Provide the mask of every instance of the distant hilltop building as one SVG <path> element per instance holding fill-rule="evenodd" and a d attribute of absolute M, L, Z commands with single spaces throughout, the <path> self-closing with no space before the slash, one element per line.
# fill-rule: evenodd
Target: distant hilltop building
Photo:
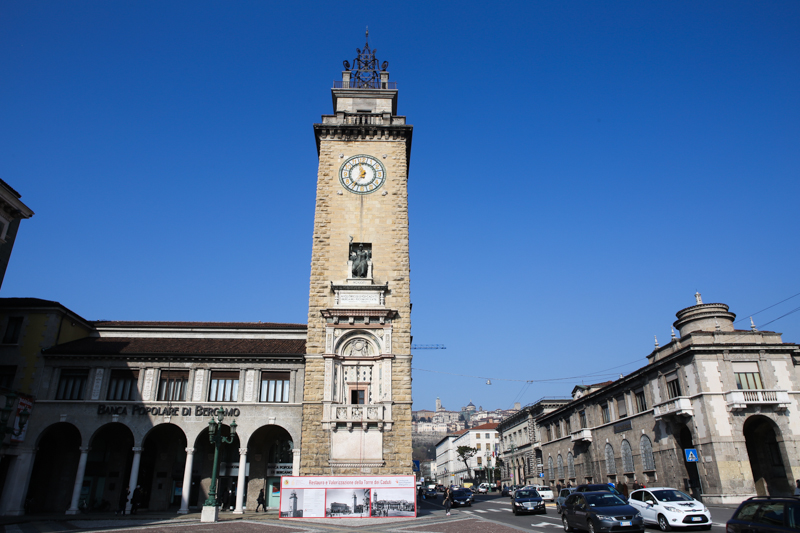
<path fill-rule="evenodd" d="M 437 396 L 435 406 L 435 411 L 424 409 L 412 412 L 412 432 L 416 434 L 446 434 L 472 428 L 479 425 L 490 423 L 497 423 L 519 411 L 521 407 L 520 403 L 515 403 L 513 409 L 498 409 L 491 411 L 484 410 L 482 406 L 477 407 L 470 401 L 467 405 L 456 411 L 447 410 L 442 404 L 441 399 Z"/>

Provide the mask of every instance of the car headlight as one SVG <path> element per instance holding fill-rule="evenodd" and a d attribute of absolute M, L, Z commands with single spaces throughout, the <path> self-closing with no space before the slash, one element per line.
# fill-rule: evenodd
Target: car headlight
<path fill-rule="evenodd" d="M 637 512 L 634 516 L 634 518 L 642 518 L 643 514 L 642 516 L 641 512 Z"/>
<path fill-rule="evenodd" d="M 610 516 L 602 515 L 596 515 L 596 518 L 599 520 L 614 520 L 614 517 Z"/>
<path fill-rule="evenodd" d="M 674 507 L 665 505 L 664 508 L 666 510 L 672 512 L 678 513 L 682 513 L 683 512 L 681 509 Z"/>

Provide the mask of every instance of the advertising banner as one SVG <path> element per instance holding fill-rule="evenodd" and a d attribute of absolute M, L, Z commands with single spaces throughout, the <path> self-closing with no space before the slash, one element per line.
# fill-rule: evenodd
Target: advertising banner
<path fill-rule="evenodd" d="M 409 517 L 416 517 L 416 489 L 414 476 L 284 476 L 281 480 L 280 509 L 280 518 L 326 518 Z"/>
<path fill-rule="evenodd" d="M 20 415 L 23 411 L 27 410 L 29 414 L 32 412 L 33 406 L 33 400 L 32 398 L 20 395 L 14 421 L 14 428 L 15 432 L 19 432 L 20 419 Z M 16 437 L 12 433 L 11 441 L 15 443 L 22 443 L 25 439 L 27 431 L 27 424 L 22 429 L 22 430 Z"/>

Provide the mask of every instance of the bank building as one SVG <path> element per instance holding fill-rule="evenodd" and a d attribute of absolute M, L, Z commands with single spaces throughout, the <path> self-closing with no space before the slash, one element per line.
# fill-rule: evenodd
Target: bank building
<path fill-rule="evenodd" d="M 126 492 L 140 486 L 141 508 L 186 513 L 203 505 L 209 490 L 214 452 L 208 436 L 212 411 L 223 406 L 222 433 L 234 441 L 221 449 L 217 495 L 223 507 L 237 513 L 256 508 L 256 497 L 264 489 L 268 508 L 278 509 L 281 475 L 386 475 L 411 473 L 411 424 L 410 285 L 407 178 L 413 129 L 397 111 L 397 87 L 367 42 L 352 63 L 345 61 L 341 81 L 333 82 L 333 112 L 313 126 L 319 161 L 307 324 L 125 321 L 90 321 L 57 302 L 34 298 L 0 298 L 0 395 L 5 396 L 4 423 L 7 427 L 0 466 L 0 515 L 51 512 L 79 513 L 82 509 L 116 510 L 119 506 L 132 507 Z"/>

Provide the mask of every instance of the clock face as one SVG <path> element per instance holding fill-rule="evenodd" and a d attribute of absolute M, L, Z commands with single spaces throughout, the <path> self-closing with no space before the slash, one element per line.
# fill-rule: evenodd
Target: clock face
<path fill-rule="evenodd" d="M 357 155 L 347 159 L 342 165 L 339 172 L 339 178 L 342 185 L 351 192 L 358 194 L 368 194 L 374 192 L 382 186 L 386 179 L 386 172 L 384 167 L 380 161 L 374 157 L 366 155 Z"/>

